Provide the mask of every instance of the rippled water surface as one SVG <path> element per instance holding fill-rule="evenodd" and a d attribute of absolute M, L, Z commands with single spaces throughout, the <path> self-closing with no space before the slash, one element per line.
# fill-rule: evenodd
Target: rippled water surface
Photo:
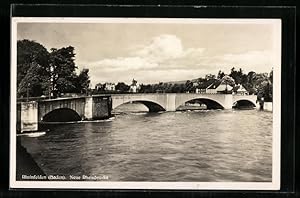
<path fill-rule="evenodd" d="M 107 175 L 110 181 L 198 181 L 202 182 L 231 181 L 271 181 L 272 165 L 272 113 L 254 110 L 218 110 L 204 111 L 196 111 L 153 113 L 135 113 L 117 114 L 114 120 L 103 122 L 93 122 L 66 124 L 57 124 L 49 125 L 50 130 L 46 135 L 33 138 L 22 136 L 22 144 L 34 158 L 46 174 L 75 175 Z"/>

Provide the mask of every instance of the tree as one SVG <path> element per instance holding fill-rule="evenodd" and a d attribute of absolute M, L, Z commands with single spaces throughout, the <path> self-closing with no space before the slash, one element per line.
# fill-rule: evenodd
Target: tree
<path fill-rule="evenodd" d="M 169 83 L 164 83 L 164 88 L 166 93 L 172 93 L 172 90 L 173 84 Z"/>
<path fill-rule="evenodd" d="M 247 90 L 249 93 L 250 94 L 255 94 L 257 93 L 257 89 L 255 87 L 255 83 L 256 73 L 254 71 L 250 71 L 246 76 L 246 80 L 245 81 L 247 82 L 243 83 L 243 85 Z"/>
<path fill-rule="evenodd" d="M 272 85 L 269 81 L 266 86 L 264 88 L 264 93 L 265 101 L 268 102 L 272 102 L 273 94 L 272 92 L 273 90 L 272 91 L 273 87 Z"/>
<path fill-rule="evenodd" d="M 49 58 L 49 53 L 46 48 L 42 45 L 34 41 L 26 40 L 18 40 L 17 43 L 17 93 L 18 97 L 22 97 L 28 94 L 29 92 L 29 96 L 38 96 L 43 94 L 45 90 L 45 87 L 48 87 L 49 83 L 47 80 L 47 71 L 49 70 L 49 66 L 48 62 Z"/>
<path fill-rule="evenodd" d="M 272 100 L 272 84 L 268 81 L 264 81 L 259 85 L 258 90 L 258 91 L 257 95 L 259 99 L 263 97 L 265 102 L 271 102 Z"/>
<path fill-rule="evenodd" d="M 19 96 L 25 96 L 25 95 L 29 97 L 32 96 L 37 96 L 42 95 L 43 92 L 42 91 L 41 80 L 42 82 L 41 76 L 38 75 L 38 70 L 39 68 L 36 63 L 32 63 L 28 70 L 26 75 L 23 78 L 19 84 L 17 92 L 18 92 Z"/>
<path fill-rule="evenodd" d="M 247 81 L 248 83 L 253 84 L 256 76 L 256 73 L 254 71 L 250 71 L 247 75 Z"/>
<path fill-rule="evenodd" d="M 212 74 L 207 74 L 205 77 L 206 80 L 216 79 L 216 76 Z"/>
<path fill-rule="evenodd" d="M 271 102 L 272 100 L 272 95 L 273 89 L 272 78 L 271 76 L 273 75 L 271 70 L 270 76 L 268 73 L 263 73 L 257 74 L 253 80 L 254 82 L 253 84 L 257 91 L 257 95 L 258 99 L 262 98 L 263 97 L 266 102 Z"/>
<path fill-rule="evenodd" d="M 206 78 L 200 78 L 202 77 L 198 78 L 196 82 L 199 84 L 201 84 L 208 81 L 207 80 Z"/>
<path fill-rule="evenodd" d="M 52 48 L 50 54 L 44 46 L 34 41 L 26 40 L 19 40 L 17 43 L 17 91 L 18 97 L 31 96 L 49 95 L 53 92 L 55 96 L 65 92 L 75 92 L 79 93 L 86 92 L 89 87 L 89 83 L 90 83 L 88 74 L 89 70 L 85 69 L 80 72 L 79 76 L 74 72 L 77 68 L 74 61 L 75 58 L 74 47 L 70 46 L 59 49 Z"/>
<path fill-rule="evenodd" d="M 89 88 L 90 83 L 89 76 L 89 69 L 85 69 L 81 70 L 80 74 L 74 78 L 76 80 L 73 83 L 75 87 L 74 91 L 77 93 L 87 93 Z"/>
<path fill-rule="evenodd" d="M 77 67 L 75 64 L 74 59 L 75 55 L 74 51 L 74 47 L 70 46 L 69 47 L 58 49 L 53 48 L 51 49 L 50 58 L 50 79 L 52 87 L 52 91 L 54 92 L 54 95 L 58 95 L 61 93 L 68 92 L 72 92 L 72 90 L 76 89 L 76 88 L 73 83 L 76 76 L 75 69 L 77 69 Z"/>
<path fill-rule="evenodd" d="M 231 69 L 231 73 L 228 75 L 230 76 L 234 79 L 236 84 L 246 84 L 248 79 L 247 80 L 247 75 L 245 74 L 243 74 L 243 72 L 241 68 L 237 71 L 236 71 L 234 67 Z"/>
<path fill-rule="evenodd" d="M 174 84 L 171 89 L 172 92 L 175 93 L 183 93 L 185 90 L 185 84 Z"/>
<path fill-rule="evenodd" d="M 235 83 L 234 79 L 231 77 L 227 75 L 222 78 L 222 82 L 223 82 L 227 85 L 229 85 L 233 87 L 234 87 Z"/>
<path fill-rule="evenodd" d="M 260 74 L 256 74 L 254 79 L 253 80 L 253 85 L 256 90 L 262 89 L 261 88 L 262 86 L 266 84 L 269 80 L 268 79 L 268 74 L 266 73 L 258 73 Z"/>
<path fill-rule="evenodd" d="M 36 63 L 38 65 L 45 67 L 49 64 L 48 63 L 49 54 L 46 48 L 42 45 L 34 41 L 27 40 L 25 39 L 26 40 L 21 40 L 17 41 L 17 70 L 18 74 L 17 79 L 17 84 L 21 83 L 20 82 L 25 76 L 30 68 L 32 63 Z"/>
<path fill-rule="evenodd" d="M 192 82 L 189 80 L 187 80 L 185 84 L 185 91 L 188 92 L 192 91 L 193 87 L 193 82 Z"/>
<path fill-rule="evenodd" d="M 236 84 L 237 82 L 238 76 L 238 72 L 236 71 L 234 67 L 231 69 L 231 73 L 228 75 L 231 77 L 235 80 Z"/>
<path fill-rule="evenodd" d="M 118 83 L 115 88 L 117 90 L 121 92 L 122 93 L 128 92 L 130 88 L 131 87 L 127 85 L 123 82 L 118 82 Z"/>
<path fill-rule="evenodd" d="M 217 77 L 218 79 L 222 79 L 225 75 L 225 73 L 220 70 L 219 71 Z"/>
<path fill-rule="evenodd" d="M 152 87 L 153 86 L 149 84 L 147 85 L 141 84 L 140 87 L 139 92 L 142 93 L 153 93 L 154 92 Z"/>
<path fill-rule="evenodd" d="M 269 75 L 269 79 L 272 84 L 273 82 L 273 67 Z"/>

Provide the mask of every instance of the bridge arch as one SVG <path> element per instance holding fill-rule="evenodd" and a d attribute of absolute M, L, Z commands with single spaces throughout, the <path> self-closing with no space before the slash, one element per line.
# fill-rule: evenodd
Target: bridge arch
<path fill-rule="evenodd" d="M 43 121 L 45 116 L 45 115 L 50 116 L 54 116 L 51 114 L 57 115 L 57 119 L 60 118 L 60 120 L 64 120 L 68 118 L 61 118 L 60 116 L 65 114 L 70 116 L 74 118 L 73 119 L 77 120 L 79 118 L 78 117 L 74 115 L 78 114 L 81 120 L 85 118 L 85 114 L 86 104 L 85 98 L 75 98 L 73 99 L 59 99 L 49 100 L 39 101 L 38 106 L 38 121 Z M 54 118 L 52 119 L 51 117 L 51 120 L 55 120 Z M 52 113 L 48 115 L 47 114 Z"/>
<path fill-rule="evenodd" d="M 120 101 L 115 99 L 113 102 L 112 109 L 114 109 L 124 104 L 127 104 L 133 102 L 140 103 L 146 106 L 149 110 L 149 112 L 153 112 L 166 111 L 166 110 L 163 106 L 163 105 L 156 101 L 151 100 L 147 99 L 138 99 L 124 100 Z"/>
<path fill-rule="evenodd" d="M 64 122 L 75 121 L 79 121 L 82 119 L 79 113 L 74 110 L 70 108 L 57 108 L 48 112 L 43 115 L 41 115 L 41 121 L 48 122 Z"/>
<path fill-rule="evenodd" d="M 235 108 L 241 109 L 246 108 L 255 108 L 256 106 L 256 101 L 250 100 L 252 99 L 241 98 L 239 99 L 238 99 L 234 101 L 233 100 L 233 104 L 232 107 Z"/>
<path fill-rule="evenodd" d="M 176 105 L 176 110 L 181 106 L 188 102 L 190 102 L 197 101 L 202 103 L 205 104 L 207 109 L 224 109 L 224 105 L 219 101 L 215 99 L 207 97 L 199 96 L 201 97 L 197 96 L 199 97 L 186 98 L 188 99 L 183 100 Z"/>

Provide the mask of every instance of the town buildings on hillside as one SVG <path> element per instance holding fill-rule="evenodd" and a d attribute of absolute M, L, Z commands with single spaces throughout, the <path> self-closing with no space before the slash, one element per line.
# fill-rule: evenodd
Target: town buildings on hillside
<path fill-rule="evenodd" d="M 226 75 L 221 79 L 212 78 L 206 81 L 200 82 L 193 82 L 192 85 L 193 88 L 191 92 L 202 94 L 204 93 L 207 94 L 232 94 L 245 95 L 249 95 L 249 91 L 241 84 L 236 84 L 234 79 L 228 75 Z M 98 83 L 95 87 L 95 90 L 99 90 L 103 91 L 112 92 L 117 91 L 115 83 L 105 82 L 107 83 L 102 84 Z M 140 88 L 140 87 L 137 82 L 137 80 L 133 79 L 131 84 L 129 86 L 127 85 L 129 87 L 126 92 L 131 93 L 135 93 L 139 92 Z M 161 88 L 155 91 L 158 93 L 164 92 L 164 90 L 160 90 Z"/>
<path fill-rule="evenodd" d="M 95 89 L 95 90 L 108 91 L 115 91 L 115 84 L 113 83 L 107 82 L 103 84 L 100 83 L 96 84 Z"/>
<path fill-rule="evenodd" d="M 234 79 L 227 75 L 226 75 L 221 79 L 211 79 L 203 83 L 197 85 L 196 88 L 196 93 L 200 93 L 217 94 L 231 94 L 248 95 L 249 93 L 243 85 L 239 84 L 236 85 Z"/>

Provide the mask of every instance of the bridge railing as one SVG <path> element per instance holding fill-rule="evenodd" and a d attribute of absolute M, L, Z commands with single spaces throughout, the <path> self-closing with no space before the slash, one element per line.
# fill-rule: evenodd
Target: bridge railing
<path fill-rule="evenodd" d="M 54 97 L 29 97 L 27 98 L 17 98 L 17 102 L 21 102 L 34 101 L 39 101 L 47 99 L 51 99 Z"/>
<path fill-rule="evenodd" d="M 79 98 L 93 97 L 112 96 L 122 96 L 120 97 L 127 96 L 131 96 L 152 95 L 156 95 L 177 94 L 179 95 L 184 94 L 211 95 L 223 95 L 225 94 L 217 93 L 205 93 L 202 92 L 198 93 L 123 93 L 107 94 L 103 94 L 85 95 L 70 96 L 56 97 L 45 97 L 41 96 L 37 97 L 31 97 L 25 98 L 27 97 L 21 98 L 17 98 L 17 102 L 37 101 L 58 100 L 63 100 Z M 235 96 L 257 96 L 255 95 L 246 95 L 232 94 Z"/>

